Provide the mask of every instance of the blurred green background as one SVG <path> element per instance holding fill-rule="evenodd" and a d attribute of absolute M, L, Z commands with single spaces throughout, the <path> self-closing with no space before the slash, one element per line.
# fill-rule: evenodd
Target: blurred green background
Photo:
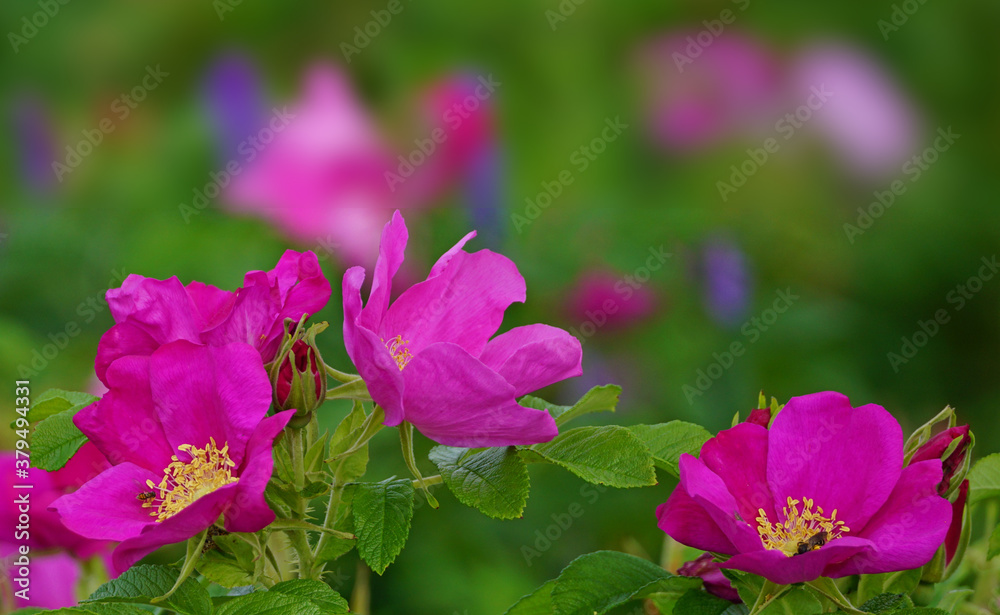
<path fill-rule="evenodd" d="M 1000 139 L 999 4 L 988 0 L 923 4 L 886 38 L 878 21 L 892 19 L 891 2 L 793 3 L 698 1 L 613 3 L 587 0 L 551 28 L 556 0 L 489 3 L 402 1 L 402 10 L 347 64 L 341 50 L 386 2 L 226 3 L 171 3 L 69 2 L 30 38 L 3 51 L 5 138 L 0 227 L 0 370 L 11 386 L 0 406 L 13 412 L 13 380 L 27 369 L 36 394 L 49 387 L 88 389 L 98 337 L 113 323 L 99 298 L 117 275 L 131 273 L 237 288 L 246 270 L 271 268 L 285 248 L 308 249 L 257 218 L 230 215 L 215 202 L 186 224 L 177 208 L 220 167 L 217 138 L 203 96 L 207 69 L 222 54 L 236 51 L 251 60 L 271 104 L 295 102 L 305 68 L 319 60 L 342 66 L 371 116 L 400 152 L 412 150 L 412 102 L 425 85 L 456 70 L 492 75 L 503 84 L 492 97 L 501 164 L 491 245 L 514 260 L 527 280 L 528 302 L 509 309 L 503 328 L 540 321 L 581 331 L 588 318 L 578 306 L 578 280 L 595 270 L 635 276 L 657 246 L 673 254 L 641 289 L 652 306 L 634 319 L 600 328 L 584 341 L 585 377 L 539 395 L 565 404 L 591 385 L 614 381 L 625 386 L 618 416 L 591 420 L 636 423 L 685 419 L 718 430 L 754 405 L 760 388 L 779 399 L 822 390 L 841 390 L 856 404 L 879 403 L 899 417 L 907 432 L 950 403 L 977 433 L 977 457 L 998 450 L 1000 278 L 988 279 L 960 310 L 947 298 L 1000 249 L 996 142 Z M 701 147 L 664 147 L 651 136 L 649 90 L 674 87 L 678 71 L 668 59 L 653 73 L 636 67 L 636 51 L 644 42 L 677 31 L 696 34 L 728 8 L 737 15 L 729 29 L 765 45 L 778 75 L 789 71 L 801 51 L 820 41 L 836 41 L 871 59 L 915 116 L 915 153 L 932 144 L 936 128 L 950 126 L 962 137 L 915 183 L 897 170 L 861 178 L 845 170 L 828 138 L 803 130 L 724 202 L 716 185 L 773 131 L 729 134 Z M 662 539 L 653 512 L 673 487 L 669 475 L 656 488 L 601 492 L 552 467 L 532 467 L 533 491 L 523 520 L 491 522 L 441 490 L 441 510 L 419 509 L 407 547 L 382 578 L 372 578 L 373 613 L 498 613 L 584 552 L 612 547 L 659 558 Z M 454 188 L 420 212 L 404 213 L 411 230 L 410 254 L 419 272 L 474 225 L 468 193 Z M 112 99 L 140 82 L 148 66 L 158 65 L 169 75 L 60 183 L 40 150 L 63 155 L 106 115 Z M 520 233 L 512 218 L 564 169 L 571 169 L 570 156 L 617 116 L 629 127 Z M 351 369 L 339 339 L 341 263 L 335 254 L 323 262 L 335 294 L 318 319 L 335 323 L 321 341 L 328 364 Z M 858 210 L 900 177 L 909 187 L 866 232 L 849 241 L 843 224 L 857 224 Z M 942 307 L 951 318 L 910 360 L 894 369 L 888 358 Z M 371 477 L 406 474 L 395 439 L 386 434 L 375 442 Z M 751 343 L 743 324 L 765 312 L 786 287 L 800 297 Z M 528 563 L 523 552 L 576 502 L 585 512 Z M 687 390 L 736 341 L 747 351 L 695 395 Z M 41 10 L 36 2 L 8 1 L 0 9 L 6 31 L 22 33 L 23 19 Z M 80 329 L 51 360 L 34 358 L 71 323 Z M 354 575 L 353 554 L 341 563 L 345 593 Z M 773 118 L 803 102 L 789 97 L 771 109 Z M 323 421 L 334 425 L 345 409 L 331 402 Z M 709 254 L 720 237 L 728 253 L 722 265 Z"/>

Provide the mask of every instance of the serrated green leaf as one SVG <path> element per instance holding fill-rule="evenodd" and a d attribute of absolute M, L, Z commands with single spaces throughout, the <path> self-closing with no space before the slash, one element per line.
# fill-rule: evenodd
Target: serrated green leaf
<path fill-rule="evenodd" d="M 60 609 L 55 611 L 41 611 L 45 613 L 68 615 L 149 615 L 149 611 L 130 604 L 100 603 L 92 603 L 79 606 Z"/>
<path fill-rule="evenodd" d="M 614 607 L 635 599 L 640 599 L 657 592 L 675 592 L 698 587 L 701 583 L 700 579 L 672 575 L 653 563 L 628 554 L 611 551 L 600 551 L 577 558 L 561 572 L 551 593 L 552 604 L 556 615 L 586 615 L 601 614 Z"/>
<path fill-rule="evenodd" d="M 864 602 L 859 608 L 864 611 L 874 613 L 894 613 L 905 608 L 912 607 L 913 603 L 909 596 L 903 593 L 883 593 Z"/>
<path fill-rule="evenodd" d="M 678 463 L 681 456 L 686 453 L 696 456 L 700 453 L 701 448 L 712 436 L 707 430 L 699 425 L 676 420 L 667 423 L 651 425 L 637 425 L 627 428 L 634 434 L 649 448 L 655 465 L 669 472 L 675 477 L 679 477 Z"/>
<path fill-rule="evenodd" d="M 220 605 L 215 611 L 215 615 L 246 615 L 250 614 L 259 615 L 323 615 L 324 611 L 314 604 L 297 596 L 280 592 L 266 591 L 259 591 L 232 599 Z"/>
<path fill-rule="evenodd" d="M 694 589 L 686 592 L 676 599 L 672 612 L 678 615 L 736 615 L 749 612 L 745 605 L 736 605 L 729 601 L 717 597 L 708 593 L 701 589 Z M 659 605 L 655 596 L 651 598 Z"/>
<path fill-rule="evenodd" d="M 988 498 L 1000 496 L 1000 453 L 995 453 L 979 459 L 967 476 L 970 484 L 968 504 L 970 507 L 978 502 Z"/>
<path fill-rule="evenodd" d="M 622 388 L 616 385 L 605 385 L 592 388 L 575 404 L 555 418 L 557 425 L 562 425 L 574 419 L 587 414 L 609 411 L 614 413 Z"/>
<path fill-rule="evenodd" d="M 50 389 L 33 399 L 26 418 L 32 423 L 39 422 L 49 417 L 72 408 L 81 409 L 100 399 L 88 393 L 62 390 L 63 389 Z"/>
<path fill-rule="evenodd" d="M 411 480 L 390 478 L 376 483 L 360 483 L 356 485 L 353 503 L 353 513 L 358 552 L 362 559 L 376 572 L 381 575 L 402 549 L 408 536 L 412 517 L 415 492 Z"/>
<path fill-rule="evenodd" d="M 86 436 L 73 424 L 73 417 L 84 406 L 75 406 L 53 415 L 38 423 L 30 437 L 32 467 L 53 471 L 62 468 L 87 440 Z"/>
<path fill-rule="evenodd" d="M 949 615 L 947 612 L 938 608 L 924 607 L 911 607 L 909 608 L 905 608 L 901 610 L 892 612 L 892 615 Z"/>
<path fill-rule="evenodd" d="M 555 579 L 548 581 L 531 593 L 522 597 L 511 607 L 503 615 L 551 615 L 553 612 L 551 597 L 552 590 L 556 583 Z"/>
<path fill-rule="evenodd" d="M 526 504 L 530 485 L 528 472 L 524 462 L 513 447 L 498 447 L 467 455 L 468 449 L 443 446 L 437 446 L 430 451 L 429 458 L 438 467 L 447 486 L 461 503 L 476 508 L 490 517 L 501 519 L 510 519 L 520 517 Z"/>
<path fill-rule="evenodd" d="M 152 599 L 163 595 L 171 589 L 179 576 L 179 570 L 165 566 L 151 565 L 137 565 L 127 570 L 117 578 L 102 585 L 81 605 L 89 609 L 89 603 L 94 601 L 105 602 L 125 602 L 151 604 Z M 211 600 L 206 590 L 193 579 L 188 578 L 180 586 L 162 605 L 179 613 L 190 615 L 200 615 L 211 612 L 212 606 Z"/>
<path fill-rule="evenodd" d="M 255 584 L 254 567 L 246 568 L 234 557 L 212 549 L 201 556 L 196 566 L 197 572 L 214 583 L 227 588 L 232 588 Z"/>
<path fill-rule="evenodd" d="M 993 530 L 989 538 L 987 556 L 987 560 L 993 559 L 1000 551 L 1000 523 Z"/>
<path fill-rule="evenodd" d="M 319 608 L 323 614 L 341 614 L 349 612 L 348 603 L 342 596 L 326 584 L 320 581 L 305 579 L 298 579 L 281 582 L 273 586 L 269 591 L 281 593 L 300 598 Z"/>
<path fill-rule="evenodd" d="M 550 442 L 533 445 L 528 450 L 541 455 L 545 460 L 560 465 L 588 482 L 622 488 L 654 485 L 656 481 L 653 459 L 647 446 L 627 428 L 616 426 L 582 427 L 564 432 Z"/>

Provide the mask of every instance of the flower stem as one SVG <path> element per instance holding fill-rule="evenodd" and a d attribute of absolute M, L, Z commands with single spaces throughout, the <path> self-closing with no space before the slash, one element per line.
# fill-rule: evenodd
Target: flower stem
<path fill-rule="evenodd" d="M 352 592 L 350 604 L 350 611 L 359 615 L 368 615 L 370 610 L 370 572 L 367 566 L 362 561 L 358 561 L 355 584 Z"/>
<path fill-rule="evenodd" d="M 172 588 L 162 596 L 152 598 L 151 602 L 155 604 L 164 601 L 172 595 L 194 571 L 195 565 L 200 557 L 207 538 L 208 533 L 207 529 L 188 540 L 186 554 L 184 564 L 176 581 Z"/>
<path fill-rule="evenodd" d="M 855 608 L 847 597 L 842 593 L 833 580 L 825 577 L 821 577 L 805 584 L 809 588 L 825 597 L 835 604 L 842 611 L 854 615 L 865 615 L 865 612 Z"/>
<path fill-rule="evenodd" d="M 413 446 L 413 427 L 411 423 L 404 421 L 399 428 L 400 437 L 404 460 L 409 470 L 416 480 L 414 482 L 415 487 L 422 489 L 431 507 L 437 509 L 440 505 L 429 490 L 429 486 L 422 476 L 417 466 Z"/>
<path fill-rule="evenodd" d="M 771 604 L 775 600 L 784 594 L 790 587 L 786 585 L 778 585 L 766 579 L 755 602 L 750 609 L 749 615 L 757 615 Z"/>
<path fill-rule="evenodd" d="M 358 430 L 359 434 L 354 443 L 345 451 L 327 460 L 328 463 L 335 463 L 331 488 L 323 524 L 323 528 L 332 528 L 337 520 L 335 516 L 340 502 L 344 484 L 337 484 L 341 470 L 350 455 L 364 447 L 378 431 L 384 427 L 384 412 L 377 404 Z M 324 532 L 320 536 L 313 552 L 314 572 L 317 576 L 322 573 L 326 562 L 316 562 L 315 559 L 321 555 L 330 539 L 329 533 Z"/>
<path fill-rule="evenodd" d="M 341 382 L 346 383 L 360 378 L 360 376 L 353 374 L 349 374 L 335 369 L 329 366 L 325 366 L 326 371 L 329 376 Z"/>
<path fill-rule="evenodd" d="M 302 434 L 300 430 L 295 430 L 286 432 L 286 436 L 290 441 L 292 468 L 294 485 L 297 490 L 303 489 L 305 485 L 304 466 L 304 447 Z M 304 508 L 304 503 L 300 503 L 300 508 Z"/>

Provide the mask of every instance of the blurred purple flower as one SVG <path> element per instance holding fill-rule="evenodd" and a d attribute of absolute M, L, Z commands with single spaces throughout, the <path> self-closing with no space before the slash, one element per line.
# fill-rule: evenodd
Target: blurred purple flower
<path fill-rule="evenodd" d="M 49 191 L 55 184 L 55 176 L 52 170 L 52 163 L 57 158 L 55 141 L 50 120 L 43 103 L 35 97 L 23 96 L 14 101 L 11 110 L 11 122 L 18 154 L 20 160 L 22 177 L 29 188 L 41 192 Z"/>
<path fill-rule="evenodd" d="M 266 105 L 257 69 L 250 58 L 238 52 L 229 52 L 216 59 L 210 67 L 204 81 L 204 96 L 219 143 L 221 159 L 224 163 L 237 157 L 239 144 L 262 129 L 267 120 Z"/>
<path fill-rule="evenodd" d="M 845 167 L 861 178 L 876 178 L 896 173 L 915 148 L 918 132 L 916 115 L 910 103 L 885 68 L 861 51 L 841 44 L 825 44 L 811 47 L 799 53 L 793 64 L 790 77 L 794 100 L 805 100 L 811 87 L 821 84 L 833 94 L 815 118 L 816 126 L 828 140 Z"/>
<path fill-rule="evenodd" d="M 734 241 L 717 237 L 708 241 L 702 249 L 701 273 L 703 280 L 706 306 L 711 317 L 722 325 L 731 326 L 740 322 L 745 316 L 749 307 L 751 295 L 751 279 L 746 257 Z"/>
<path fill-rule="evenodd" d="M 645 104 L 652 138 L 664 149 L 684 152 L 698 149 L 755 129 L 773 115 L 778 91 L 779 68 L 768 50 L 757 42 L 743 35 L 727 32 L 715 38 L 705 47 L 696 43 L 697 31 L 680 31 L 663 35 L 640 48 L 638 64 L 643 87 L 647 90 Z"/>

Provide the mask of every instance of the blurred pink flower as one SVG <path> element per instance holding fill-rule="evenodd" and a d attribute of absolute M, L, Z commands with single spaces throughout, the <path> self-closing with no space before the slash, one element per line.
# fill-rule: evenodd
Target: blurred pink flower
<path fill-rule="evenodd" d="M 290 111 L 292 119 L 231 183 L 225 196 L 233 209 L 256 213 L 273 222 L 292 239 L 308 244 L 319 241 L 339 258 L 358 263 L 376 247 L 383 222 L 399 204 L 389 187 L 383 174 L 393 166 L 391 153 L 352 90 L 346 75 L 332 66 L 315 66 L 307 73 L 302 97 Z"/>
<path fill-rule="evenodd" d="M 645 105 L 652 137 L 657 144 L 668 150 L 689 151 L 711 145 L 718 141 L 751 131 L 763 124 L 774 114 L 779 86 L 779 67 L 766 48 L 748 37 L 728 31 L 716 37 L 706 46 L 698 42 L 698 32 L 681 31 L 666 34 L 645 44 L 639 51 L 639 69 L 646 95 Z"/>
<path fill-rule="evenodd" d="M 825 44 L 807 48 L 798 54 L 792 65 L 790 79 L 793 100 L 805 100 L 811 87 L 821 84 L 833 94 L 814 119 L 815 125 L 828 140 L 845 167 L 854 174 L 863 178 L 876 178 L 896 173 L 915 147 L 918 133 L 916 115 L 910 102 L 883 66 L 861 51 L 842 44 Z"/>
<path fill-rule="evenodd" d="M 0 581 L 0 609 L 11 601 L 20 609 L 29 606 L 55 609 L 77 605 L 76 585 L 81 576 L 80 561 L 98 555 L 107 561 L 110 557 L 110 542 L 88 539 L 73 532 L 64 526 L 57 513 L 48 510 L 48 506 L 59 497 L 72 492 L 111 465 L 92 443 L 87 442 L 62 469 L 52 472 L 31 468 L 25 483 L 32 485 L 30 492 L 30 535 L 23 541 L 15 536 L 14 528 L 19 524 L 18 518 L 21 512 L 17 500 L 26 490 L 15 489 L 13 481 L 5 481 L 0 487 L 0 494 L 3 504 L 0 508 L 0 524 L 11 529 L 9 536 L 0 541 L 0 555 L 3 559 L 0 574 L 11 579 Z M 13 582 L 14 563 L 20 555 L 18 549 L 23 546 L 29 547 L 30 569 L 30 586 L 27 600 L 14 597 L 13 592 L 23 588 Z M 13 468 L 16 459 L 13 451 L 0 452 L 0 464 Z"/>
<path fill-rule="evenodd" d="M 634 279 L 630 285 L 626 277 L 609 270 L 601 270 L 584 273 L 570 292 L 567 302 L 567 309 L 574 322 L 581 323 L 591 322 L 597 327 L 617 328 L 630 325 L 650 315 L 656 307 L 656 296 L 648 287 L 637 284 Z"/>
<path fill-rule="evenodd" d="M 377 253 L 382 224 L 397 209 L 411 210 L 425 205 L 471 171 L 473 163 L 492 139 L 492 115 L 488 99 L 493 90 L 484 87 L 479 78 L 451 77 L 429 87 L 421 109 L 426 121 L 413 132 L 418 136 L 406 145 L 407 151 L 399 153 L 387 142 L 353 90 L 346 74 L 332 65 L 316 65 L 307 72 L 302 98 L 289 108 L 290 122 L 250 160 L 245 169 L 234 177 L 225 197 L 232 209 L 255 213 L 270 221 L 295 241 L 318 247 L 346 264 L 370 264 L 371 254 Z"/>

